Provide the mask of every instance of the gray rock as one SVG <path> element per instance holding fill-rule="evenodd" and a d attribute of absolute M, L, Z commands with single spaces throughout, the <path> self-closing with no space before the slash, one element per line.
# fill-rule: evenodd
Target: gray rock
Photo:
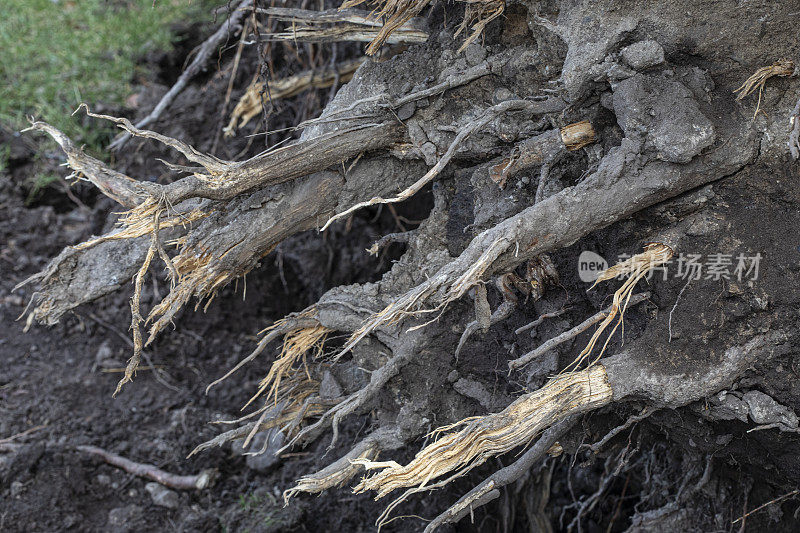
<path fill-rule="evenodd" d="M 645 139 L 645 149 L 655 149 L 659 158 L 665 161 L 676 163 L 686 163 L 715 141 L 715 131 L 712 123 L 700 110 L 692 92 L 681 83 L 665 77 L 637 74 L 615 85 L 613 90 L 615 111 L 618 123 L 629 139 Z"/>
<path fill-rule="evenodd" d="M 150 482 L 145 485 L 145 489 L 149 493 L 154 504 L 158 506 L 173 509 L 177 508 L 179 505 L 179 497 L 177 493 L 158 483 L 154 482 Z"/>
<path fill-rule="evenodd" d="M 789 408 L 780 404 L 770 396 L 759 391 L 754 390 L 748 392 L 743 395 L 742 400 L 748 405 L 750 413 L 750 418 L 757 424 L 779 424 L 783 430 L 797 430 L 799 423 L 797 415 Z"/>
<path fill-rule="evenodd" d="M 114 355 L 112 346 L 109 340 L 105 340 L 99 347 L 95 355 L 95 364 L 101 368 L 113 368 L 121 366 L 125 366 L 124 362 L 114 359 Z"/>
<path fill-rule="evenodd" d="M 465 58 L 467 62 L 470 66 L 474 66 L 480 63 L 485 60 L 487 56 L 487 52 L 485 48 L 476 42 L 472 42 L 464 51 Z"/>
<path fill-rule="evenodd" d="M 139 506 L 131 504 L 127 506 L 113 509 L 109 511 L 108 520 L 108 524 L 111 531 L 129 531 L 131 528 L 134 521 L 141 516 L 143 509 Z"/>
<path fill-rule="evenodd" d="M 24 491 L 24 484 L 19 481 L 13 481 L 10 485 L 10 495 L 13 499 L 17 497 Z"/>
<path fill-rule="evenodd" d="M 324 399 L 332 399 L 341 397 L 343 393 L 342 389 L 330 371 L 325 371 L 324 375 L 320 383 L 319 392 L 319 396 Z"/>
<path fill-rule="evenodd" d="M 479 402 L 482 406 L 488 410 L 492 408 L 492 397 L 483 384 L 477 381 L 464 378 L 460 378 L 453 385 L 454 389 L 461 394 L 470 398 L 474 399 Z"/>
<path fill-rule="evenodd" d="M 626 64 L 634 69 L 640 71 L 664 63 L 664 51 L 661 45 L 655 41 L 651 40 L 644 40 L 633 44 L 622 49 L 621 55 Z"/>
<path fill-rule="evenodd" d="M 409 119 L 413 116 L 416 110 L 416 104 L 413 102 L 409 102 L 401 106 L 397 111 L 397 118 L 402 121 Z"/>
<path fill-rule="evenodd" d="M 247 450 L 242 447 L 244 440 L 236 441 L 232 444 L 232 451 L 236 454 L 245 456 L 246 467 L 264 473 L 269 471 L 279 464 L 281 460 L 276 454 L 279 449 L 285 444 L 285 437 L 279 429 L 272 428 L 267 430 L 256 433 L 251 441 Z"/>

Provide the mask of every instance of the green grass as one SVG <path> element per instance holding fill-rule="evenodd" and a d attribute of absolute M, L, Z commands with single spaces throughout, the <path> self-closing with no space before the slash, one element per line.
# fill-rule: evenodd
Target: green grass
<path fill-rule="evenodd" d="M 206 0 L 158 0 L 154 9 L 152 0 L 0 0 L 0 121 L 14 129 L 26 127 L 28 114 L 47 121 L 79 141 L 97 150 L 113 131 L 95 120 L 90 128 L 81 128 L 79 119 L 69 116 L 79 103 L 86 102 L 91 107 L 100 102 L 109 105 L 120 105 L 131 92 L 130 82 L 134 77 L 137 59 L 150 50 L 169 50 L 173 36 L 169 28 L 177 21 L 211 19 L 208 7 L 219 3 Z"/>

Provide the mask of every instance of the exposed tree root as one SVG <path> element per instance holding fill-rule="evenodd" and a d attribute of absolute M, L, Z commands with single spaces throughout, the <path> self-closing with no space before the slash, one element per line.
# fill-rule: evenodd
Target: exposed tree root
<path fill-rule="evenodd" d="M 359 66 L 364 63 L 365 58 L 346 62 L 335 66 L 333 70 L 326 70 L 320 73 L 310 70 L 285 78 L 267 82 L 266 93 L 270 101 L 275 101 L 285 98 L 289 98 L 311 88 L 325 88 L 330 87 L 335 83 L 344 83 L 350 80 Z M 229 137 L 235 135 L 235 131 L 245 126 L 254 117 L 262 112 L 262 103 L 261 96 L 265 91 L 264 83 L 255 78 L 232 111 L 229 123 L 224 129 L 225 136 Z"/>
<path fill-rule="evenodd" d="M 412 487 L 390 505 L 378 521 L 383 524 L 392 509 L 412 494 L 431 488 L 428 484 L 435 479 L 452 472 L 441 484 L 461 476 L 493 456 L 504 453 L 528 442 L 549 427 L 565 417 L 607 404 L 612 400 L 612 391 L 607 381 L 605 369 L 596 366 L 584 371 L 566 374 L 554 378 L 538 391 L 522 396 L 500 413 L 479 417 L 475 417 L 435 430 L 435 434 L 445 433 L 433 443 L 422 449 L 408 465 L 403 466 L 393 461 L 383 462 L 359 461 L 369 470 L 381 469 L 378 473 L 362 481 L 354 490 L 359 493 L 370 489 L 376 492 L 376 500 L 397 489 Z"/>
<path fill-rule="evenodd" d="M 332 428 L 332 435 L 329 449 L 338 441 L 338 425 L 343 418 L 353 413 L 380 392 L 389 380 L 398 374 L 400 370 L 410 359 L 412 354 L 404 352 L 395 355 L 379 369 L 372 372 L 369 384 L 362 389 L 352 394 L 323 414 L 317 422 L 305 428 L 294 437 L 281 451 L 289 448 L 298 443 L 307 443 L 318 437 L 330 424 Z"/>
<path fill-rule="evenodd" d="M 58 143 L 67 157 L 67 163 L 72 170 L 74 176 L 83 177 L 93 183 L 102 193 L 111 198 L 126 208 L 133 208 L 145 200 L 153 192 L 153 184 L 146 182 L 140 182 L 110 168 L 100 161 L 86 154 L 82 150 L 77 148 L 71 140 L 58 129 L 44 122 L 34 121 L 24 132 L 35 130 L 47 133 Z"/>
<path fill-rule="evenodd" d="M 196 475 L 177 475 L 166 472 L 153 465 L 135 462 L 95 446 L 80 445 L 75 448 L 82 452 L 96 456 L 108 463 L 134 475 L 150 479 L 168 487 L 180 490 L 201 490 L 210 486 L 217 474 L 216 470 L 206 470 Z"/>
<path fill-rule="evenodd" d="M 525 476 L 545 455 L 561 436 L 568 432 L 575 424 L 579 417 L 572 415 L 558 422 L 548 429 L 544 431 L 535 444 L 530 447 L 520 458 L 510 465 L 496 471 L 445 511 L 429 522 L 425 529 L 425 533 L 431 533 L 443 525 L 456 522 L 468 515 L 473 513 L 475 509 L 482 506 L 499 497 L 501 488 Z"/>
<path fill-rule="evenodd" d="M 372 56 L 385 43 L 390 41 L 392 35 L 430 4 L 430 0 L 378 0 L 373 18 L 385 21 L 380 31 L 367 48 L 367 53 Z M 501 15 L 505 7 L 505 3 L 501 0 L 462 0 L 468 4 L 464 19 L 456 33 L 456 37 L 471 25 L 472 32 L 458 51 L 460 53 L 481 34 L 488 23 Z M 347 0 L 342 5 L 342 9 L 363 5 L 368 0 Z"/>
<path fill-rule="evenodd" d="M 284 502 L 288 505 L 290 499 L 300 493 L 318 493 L 331 488 L 342 486 L 364 470 L 358 461 L 370 461 L 376 459 L 380 452 L 396 449 L 405 443 L 405 439 L 400 436 L 402 432 L 394 426 L 384 426 L 373 432 L 353 447 L 351 451 L 336 461 L 318 472 L 304 476 L 297 481 L 295 486 L 283 492 Z"/>
<path fill-rule="evenodd" d="M 187 85 L 201 70 L 220 44 L 232 34 L 238 30 L 241 21 L 248 13 L 248 8 L 253 4 L 254 0 L 243 0 L 236 5 L 227 20 L 198 48 L 193 60 L 170 89 L 161 99 L 152 111 L 143 119 L 136 123 L 136 128 L 143 128 L 158 120 L 168 107 Z M 128 131 L 115 139 L 110 146 L 111 150 L 120 150 L 131 137 L 132 132 Z"/>
<path fill-rule="evenodd" d="M 545 341 L 542 345 L 518 358 L 508 362 L 509 372 L 520 368 L 543 355 L 561 344 L 576 337 L 593 325 L 606 319 L 615 311 L 613 305 L 597 313 L 576 326 L 567 331 Z M 642 302 L 649 298 L 649 292 L 644 292 L 632 296 L 628 302 L 626 307 L 632 306 Z"/>
<path fill-rule="evenodd" d="M 322 345 L 326 337 L 332 330 L 320 325 L 310 327 L 300 328 L 288 332 L 285 336 L 282 351 L 271 367 L 268 374 L 259 384 L 258 390 L 248 402 L 245 407 L 266 391 L 266 400 L 273 399 L 277 403 L 281 380 L 285 377 L 301 370 L 295 366 L 300 362 L 308 375 L 305 358 L 308 350 L 314 350 L 313 358 L 317 360 L 322 353 Z"/>
<path fill-rule="evenodd" d="M 261 36 L 269 40 L 300 42 L 334 42 L 347 41 L 374 42 L 382 32 L 381 23 L 371 17 L 369 12 L 355 9 L 345 9 L 344 4 L 342 9 L 321 11 L 273 7 L 269 8 L 258 8 L 257 12 L 267 14 L 275 19 L 293 23 L 288 30 L 276 33 L 268 33 Z M 382 43 L 396 44 L 405 43 L 421 43 L 426 41 L 429 36 L 423 21 L 412 19 L 406 21 L 392 32 Z M 334 24 L 331 26 L 321 26 L 321 24 Z M 367 51 L 369 56 L 375 53 Z"/>
<path fill-rule="evenodd" d="M 734 92 L 738 93 L 736 100 L 741 100 L 756 90 L 758 90 L 758 102 L 754 114 L 754 119 L 758 114 L 760 107 L 764 85 L 769 78 L 776 76 L 786 77 L 792 75 L 795 71 L 795 67 L 792 61 L 787 59 L 783 59 L 769 66 L 760 68 L 752 75 L 738 88 Z"/>
<path fill-rule="evenodd" d="M 591 364 L 598 360 L 603 354 L 611 338 L 618 327 L 622 324 L 624 332 L 624 314 L 630 303 L 635 285 L 653 269 L 670 260 L 674 252 L 669 246 L 661 243 L 648 243 L 645 247 L 645 251 L 613 266 L 602 272 L 595 282 L 592 287 L 600 282 L 620 276 L 627 278 L 623 284 L 613 295 L 613 302 L 609 312 L 593 335 L 584 349 L 566 369 L 577 368 L 589 358 L 598 340 L 607 327 L 617 319 L 600 351 Z"/>
<path fill-rule="evenodd" d="M 506 112 L 517 111 L 526 111 L 536 114 L 555 112 L 562 108 L 562 102 L 549 100 L 542 102 L 537 102 L 522 100 L 510 100 L 491 107 L 483 112 L 480 117 L 470 122 L 460 129 L 445 153 L 433 167 L 423 176 L 410 186 L 395 196 L 387 199 L 380 197 L 375 197 L 365 202 L 361 202 L 330 218 L 321 229 L 324 230 L 337 220 L 344 218 L 364 207 L 379 204 L 385 204 L 401 202 L 411 197 L 436 178 L 453 157 L 460 146 L 466 138 L 485 126 L 492 120 Z"/>

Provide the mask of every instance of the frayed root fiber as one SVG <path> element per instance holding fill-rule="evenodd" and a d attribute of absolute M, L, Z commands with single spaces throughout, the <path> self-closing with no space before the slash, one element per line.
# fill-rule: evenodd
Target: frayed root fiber
<path fill-rule="evenodd" d="M 364 469 L 359 462 L 372 461 L 377 458 L 380 451 L 378 445 L 373 443 L 367 447 L 353 459 L 346 458 L 342 461 L 337 461 L 319 472 L 301 477 L 292 488 L 286 490 L 283 494 L 284 501 L 287 506 L 290 499 L 300 493 L 316 494 L 329 489 L 342 486 Z"/>
<path fill-rule="evenodd" d="M 279 397 L 281 382 L 287 376 L 291 377 L 300 371 L 301 366 L 308 375 L 305 358 L 308 351 L 314 350 L 313 358 L 318 359 L 322 352 L 322 346 L 326 337 L 332 329 L 319 325 L 292 330 L 285 335 L 281 353 L 273 363 L 268 373 L 259 384 L 259 388 L 252 398 L 247 402 L 246 407 L 266 391 L 268 402 L 271 397 L 277 404 Z"/>
<path fill-rule="evenodd" d="M 594 363 L 603 355 L 610 340 L 618 327 L 622 325 L 624 330 L 624 314 L 628 306 L 636 284 L 653 269 L 669 261 L 674 254 L 672 248 L 662 243 L 653 242 L 645 244 L 645 251 L 615 265 L 607 269 L 600 274 L 591 288 L 600 282 L 619 277 L 625 278 L 623 285 L 614 293 L 611 310 L 592 336 L 587 345 L 570 365 L 565 370 L 576 370 L 584 361 L 588 359 L 602 334 L 612 322 L 616 321 L 599 353 L 590 364 Z"/>
<path fill-rule="evenodd" d="M 752 75 L 738 88 L 733 92 L 738 93 L 737 100 L 741 100 L 756 90 L 760 91 L 763 87 L 766 81 L 772 77 L 777 76 L 785 77 L 790 76 L 795 72 L 795 67 L 793 61 L 786 59 L 782 59 L 771 65 L 760 68 Z"/>
<path fill-rule="evenodd" d="M 438 485 L 446 483 L 466 473 L 490 458 L 527 444 L 551 425 L 569 415 L 603 406 L 611 402 L 612 392 L 604 369 L 601 364 L 583 371 L 565 374 L 552 379 L 542 388 L 519 398 L 500 413 L 466 419 L 453 425 L 441 428 L 433 433 L 447 432 L 460 427 L 458 431 L 444 434 L 433 443 L 422 449 L 408 465 L 404 466 L 391 461 L 383 462 L 374 462 L 367 460 L 356 461 L 368 470 L 381 469 L 377 474 L 364 479 L 355 487 L 354 492 L 358 493 L 370 490 L 377 492 L 376 499 L 383 497 L 396 489 L 414 487 L 421 491 L 434 479 L 455 471 L 448 479 Z"/>

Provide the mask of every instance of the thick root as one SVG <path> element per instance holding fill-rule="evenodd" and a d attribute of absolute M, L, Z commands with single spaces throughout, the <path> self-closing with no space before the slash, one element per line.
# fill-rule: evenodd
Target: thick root
<path fill-rule="evenodd" d="M 500 413 L 466 419 L 455 424 L 437 429 L 434 434 L 448 432 L 420 451 L 408 465 L 404 466 L 392 461 L 384 462 L 359 461 L 369 470 L 382 470 L 376 474 L 363 480 L 354 490 L 360 492 L 371 490 L 377 492 L 376 499 L 384 497 L 395 489 L 413 487 L 412 491 L 407 491 L 396 503 L 404 499 L 411 493 L 426 489 L 432 480 L 453 472 L 442 484 L 461 476 L 490 458 L 526 444 L 544 430 L 568 415 L 596 408 L 609 403 L 612 398 L 612 392 L 607 380 L 605 369 L 600 365 L 584 371 L 566 374 L 554 378 L 538 391 L 522 396 Z"/>

